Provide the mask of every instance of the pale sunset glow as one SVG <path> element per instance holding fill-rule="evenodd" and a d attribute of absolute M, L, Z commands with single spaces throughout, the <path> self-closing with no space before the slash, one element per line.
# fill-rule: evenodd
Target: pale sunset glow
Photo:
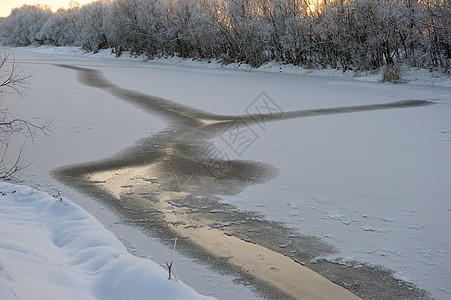
<path fill-rule="evenodd" d="M 314 12 L 316 8 L 316 5 L 314 4 L 309 4 L 309 10 L 312 12 Z"/>
<path fill-rule="evenodd" d="M 55 11 L 61 7 L 68 8 L 70 0 L 30 0 L 26 1 L 16 0 L 0 0 L 0 17 L 6 17 L 10 14 L 12 9 L 15 8 L 20 7 L 24 5 L 34 5 L 38 4 L 50 6 L 53 11 Z M 93 1 L 94 0 L 76 0 L 80 5 L 83 5 Z"/>
<path fill-rule="evenodd" d="M 309 1 L 308 2 L 308 7 L 310 11 L 310 13 L 312 13 L 316 11 L 318 6 L 319 6 L 320 2 L 320 0 L 311 0 Z"/>

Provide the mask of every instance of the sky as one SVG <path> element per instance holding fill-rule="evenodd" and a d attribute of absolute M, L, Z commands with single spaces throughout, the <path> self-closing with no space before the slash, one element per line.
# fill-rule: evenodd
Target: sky
<path fill-rule="evenodd" d="M 9 15 L 12 9 L 16 7 L 20 7 L 25 4 L 31 5 L 38 4 L 42 4 L 50 6 L 54 11 L 61 7 L 67 8 L 70 0 L 27 0 L 29 1 L 23 0 L 0 0 L 0 17 L 5 17 Z M 94 1 L 92 0 L 76 0 L 81 5 Z"/>

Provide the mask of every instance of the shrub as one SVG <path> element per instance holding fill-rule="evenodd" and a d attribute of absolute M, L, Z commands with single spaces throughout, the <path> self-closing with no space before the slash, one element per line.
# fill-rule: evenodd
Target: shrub
<path fill-rule="evenodd" d="M 397 65 L 388 65 L 385 69 L 382 76 L 382 80 L 380 81 L 385 82 L 395 83 L 397 84 L 406 83 L 406 82 L 401 76 L 401 68 Z"/>

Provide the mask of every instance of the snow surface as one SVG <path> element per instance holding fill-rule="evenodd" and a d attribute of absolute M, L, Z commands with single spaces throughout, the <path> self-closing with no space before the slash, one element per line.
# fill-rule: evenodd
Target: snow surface
<path fill-rule="evenodd" d="M 345 74 L 331 70 L 314 71 L 285 66 L 267 65 L 255 71 L 248 71 L 246 66 L 210 64 L 172 58 L 146 62 L 125 56 L 114 60 L 108 50 L 92 55 L 75 48 L 38 47 L 17 51 L 17 56 L 25 57 L 23 63 L 33 67 L 37 75 L 29 101 L 24 104 L 13 104 L 10 110 L 21 116 L 32 117 L 39 111 L 39 118 L 54 118 L 53 139 L 40 138 L 33 150 L 37 160 L 23 178 L 33 178 L 33 184 L 51 190 L 55 185 L 47 172 L 58 166 L 102 158 L 133 144 L 139 138 L 160 131 L 165 123 L 99 90 L 77 84 L 75 72 L 57 67 L 52 64 L 64 63 L 98 69 L 109 79 L 122 87 L 162 97 L 211 112 L 230 115 L 243 114 L 263 91 L 285 111 L 388 102 L 414 99 L 435 101 L 433 106 L 286 120 L 253 127 L 259 138 L 238 156 L 219 138 L 214 141 L 218 148 L 223 149 L 233 159 L 246 159 L 269 163 L 280 169 L 280 175 L 267 183 L 250 187 L 237 196 L 223 197 L 223 201 L 235 205 L 240 209 L 261 212 L 267 219 L 282 222 L 302 233 L 318 236 L 331 243 L 340 251 L 339 256 L 386 267 L 395 271 L 398 278 L 411 282 L 428 291 L 437 299 L 451 299 L 451 236 L 449 232 L 451 223 L 451 79 L 423 70 L 405 70 L 405 77 L 411 78 L 410 85 L 379 84 L 380 74 Z M 139 250 L 139 239 L 132 234 L 126 238 Z M 96 205 L 81 199 L 88 210 Z M 119 228 L 111 221 L 108 228 L 115 232 Z"/>
<path fill-rule="evenodd" d="M 0 182 L 0 299 L 87 299 L 213 299 L 199 294 L 179 280 L 168 280 L 168 272 L 154 262 L 131 255 L 120 241 L 98 221 L 79 206 L 62 197 L 53 197 L 46 193 L 33 190 L 29 187 Z"/>

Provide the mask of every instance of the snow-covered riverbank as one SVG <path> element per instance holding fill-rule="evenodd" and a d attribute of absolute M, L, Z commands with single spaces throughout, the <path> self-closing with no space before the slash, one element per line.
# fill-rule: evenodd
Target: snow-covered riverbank
<path fill-rule="evenodd" d="M 110 49 L 103 49 L 96 53 L 89 52 L 77 47 L 31 46 L 30 47 L 18 48 L 35 53 L 50 55 L 60 55 L 72 57 L 85 57 L 101 59 L 112 59 L 122 61 L 140 61 L 156 63 L 189 68 L 195 68 L 215 70 L 219 69 L 260 72 L 276 74 L 318 76 L 323 77 L 347 79 L 368 82 L 378 82 L 382 79 L 384 68 L 377 71 L 355 71 L 351 70 L 345 71 L 329 68 L 308 69 L 290 64 L 281 64 L 277 62 L 273 62 L 267 63 L 258 68 L 253 68 L 249 65 L 241 63 L 231 63 L 225 65 L 214 60 L 207 62 L 201 60 L 199 61 L 177 57 L 165 57 L 155 58 L 151 61 L 144 55 L 140 56 L 130 55 L 125 51 L 121 57 L 116 58 Z M 433 86 L 451 87 L 451 76 L 439 71 L 429 70 L 422 68 L 411 68 L 401 66 L 401 76 L 405 83 L 418 85 Z"/>
<path fill-rule="evenodd" d="M 29 187 L 0 182 L 0 299 L 106 299 L 213 299 L 202 296 L 180 281 L 168 280 L 168 271 L 152 261 L 136 257 L 127 252 L 126 248 L 100 223 L 79 206 L 64 198 L 37 191 Z"/>

